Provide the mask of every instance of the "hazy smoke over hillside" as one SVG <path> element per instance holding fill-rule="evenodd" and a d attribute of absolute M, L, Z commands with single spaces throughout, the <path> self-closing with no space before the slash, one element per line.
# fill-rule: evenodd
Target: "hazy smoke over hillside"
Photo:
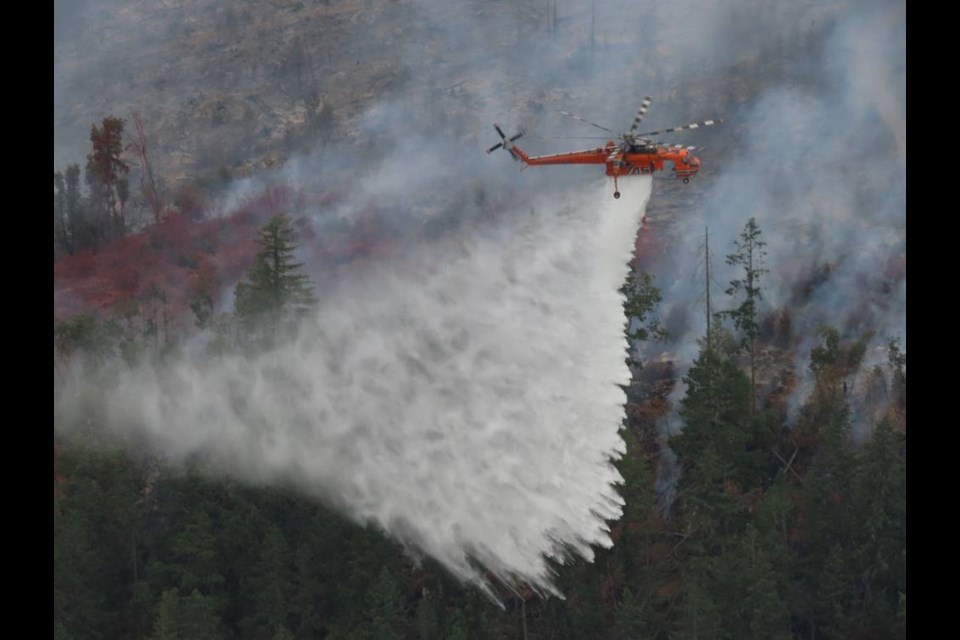
<path fill-rule="evenodd" d="M 553 590 L 545 556 L 562 558 L 568 549 L 591 559 L 591 545 L 610 546 L 606 520 L 619 518 L 622 502 L 614 487 L 620 477 L 611 463 L 625 448 L 619 433 L 625 397 L 620 385 L 627 384 L 621 286 L 651 182 L 646 178 L 630 180 L 620 201 L 611 200 L 605 183 L 564 204 L 554 197 L 540 198 L 533 210 L 507 211 L 498 225 L 438 242 L 409 259 L 373 267 L 337 283 L 295 341 L 257 357 L 213 359 L 201 353 L 154 369 L 145 367 L 122 374 L 106 397 L 113 428 L 142 435 L 175 458 L 202 452 L 240 478 L 267 481 L 287 480 L 336 504 L 357 520 L 376 523 L 418 552 L 430 554 L 463 579 L 484 583 L 471 558 L 504 579 Z"/>
<path fill-rule="evenodd" d="M 844 338 L 855 339 L 873 330 L 876 345 L 895 337 L 906 343 L 906 180 L 905 14 L 902 3 L 839 3 L 810 39 L 814 43 L 804 55 L 786 59 L 763 91 L 729 115 L 725 125 L 738 131 L 736 145 L 705 150 L 704 163 L 720 162 L 702 190 L 698 205 L 671 222 L 672 251 L 654 269 L 664 290 L 665 316 L 675 318 L 671 348 L 683 365 L 689 365 L 697 350 L 696 339 L 704 334 L 704 228 L 710 227 L 714 312 L 737 304 L 722 293 L 730 280 L 743 276 L 724 262 L 749 217 L 756 217 L 766 243 L 763 314 L 778 308 L 789 314 L 789 334 L 778 336 L 779 346 L 795 353 L 794 370 L 801 376 L 808 375 L 809 349 L 818 342 L 817 327 L 831 324 Z M 799 384 L 795 392 L 801 395 L 810 385 Z"/>
<path fill-rule="evenodd" d="M 535 140 L 534 135 L 591 135 L 598 132 L 560 117 L 555 109 L 569 109 L 618 130 L 627 128 L 643 95 L 655 97 L 646 121 L 651 130 L 722 115 L 724 127 L 677 135 L 665 142 L 704 145 L 704 171 L 682 191 L 670 191 L 673 212 L 659 230 L 671 238 L 668 254 L 654 269 L 682 375 L 703 334 L 701 252 L 703 228 L 710 226 L 717 308 L 731 306 L 720 293 L 733 274 L 721 261 L 749 216 L 757 217 L 768 245 L 767 308 L 788 307 L 793 315 L 791 340 L 812 338 L 819 323 L 832 323 L 848 338 L 868 329 L 905 340 L 905 280 L 885 278 L 888 262 L 905 252 L 905 12 L 902 3 L 864 2 L 560 1 L 554 17 L 547 2 L 367 2 L 361 11 L 291 2 L 263 12 L 256 3 L 189 2 L 131 5 L 55 2 L 55 165 L 84 158 L 88 125 L 107 115 L 143 109 L 155 161 L 176 171 L 248 168 L 287 138 L 302 146 L 288 154 L 284 176 L 297 187 L 320 176 L 350 192 L 326 216 L 347 217 L 370 201 L 396 212 L 389 222 L 408 226 L 440 212 L 454 220 L 482 215 L 476 194 L 506 202 L 519 184 L 533 206 L 506 206 L 487 227 L 462 226 L 407 255 L 334 280 L 297 341 L 254 359 L 186 357 L 158 371 L 144 368 L 123 376 L 109 394 L 114 429 L 133 429 L 176 457 L 204 452 L 239 477 L 291 481 L 430 555 L 465 579 L 481 581 L 470 556 L 492 571 L 550 589 L 547 557 L 569 545 L 588 558 L 591 545 L 610 544 L 604 522 L 621 514 L 611 459 L 619 453 L 625 368 L 620 286 L 651 183 L 632 180 L 614 202 L 610 183 L 593 184 L 598 168 L 559 167 L 514 174 L 506 156 L 486 157 L 481 151 L 496 141 L 490 123 L 529 130 L 522 142 L 531 153 L 591 146 L 589 142 Z M 342 137 L 319 151 L 304 142 L 309 114 L 300 72 L 333 106 Z M 792 344 L 802 372 L 810 344 Z M 244 195 L 237 180 L 223 203 Z M 97 29 L 106 15 L 112 30 Z"/>

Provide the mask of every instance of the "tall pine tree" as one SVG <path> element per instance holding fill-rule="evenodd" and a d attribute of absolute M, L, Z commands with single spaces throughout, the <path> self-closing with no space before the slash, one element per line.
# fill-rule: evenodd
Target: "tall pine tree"
<path fill-rule="evenodd" d="M 247 274 L 247 279 L 239 284 L 235 292 L 235 309 L 243 328 L 253 337 L 269 341 L 279 330 L 290 327 L 296 319 L 316 303 L 309 277 L 298 272 L 302 264 L 294 262 L 293 257 L 296 247 L 293 241 L 294 233 L 290 217 L 284 214 L 275 217 L 262 228 L 258 240 L 260 248 L 254 265 Z"/>
<path fill-rule="evenodd" d="M 115 234 L 122 235 L 125 228 L 125 219 L 124 208 L 128 193 L 127 176 L 129 165 L 122 160 L 124 120 L 116 117 L 106 117 L 102 122 L 102 127 L 92 126 L 90 138 L 92 149 L 87 158 L 87 177 L 91 190 L 91 199 L 98 213 L 99 231 L 101 239 Z"/>
<path fill-rule="evenodd" d="M 742 278 L 731 280 L 726 291 L 727 295 L 740 299 L 740 304 L 735 308 L 719 314 L 731 318 L 742 337 L 742 345 L 749 349 L 751 393 L 751 411 L 756 412 L 755 342 L 759 333 L 758 304 L 762 297 L 762 291 L 760 287 L 760 278 L 768 271 L 763 268 L 766 243 L 760 239 L 761 231 L 755 219 L 751 216 L 735 244 L 736 251 L 726 257 L 726 264 L 742 268 Z"/>

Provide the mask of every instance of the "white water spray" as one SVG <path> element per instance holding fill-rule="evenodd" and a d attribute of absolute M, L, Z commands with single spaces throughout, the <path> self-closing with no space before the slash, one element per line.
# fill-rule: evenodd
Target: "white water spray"
<path fill-rule="evenodd" d="M 253 358 L 184 358 L 158 370 L 145 367 L 126 374 L 108 398 L 113 428 L 138 429 L 171 456 L 207 452 L 244 479 L 292 481 L 342 508 L 357 521 L 376 523 L 417 553 L 427 553 L 464 580 L 487 586 L 477 563 L 510 584 L 520 581 L 556 594 L 546 557 L 562 560 L 569 550 L 592 560 L 592 545 L 611 546 L 607 522 L 621 516 L 623 501 L 614 487 L 622 480 L 611 462 L 625 451 L 619 432 L 628 377 L 621 287 L 651 185 L 646 177 L 630 181 L 620 201 L 611 200 L 608 183 L 562 205 L 557 197 L 544 197 L 535 210 L 505 212 L 493 227 L 429 246 L 411 259 L 376 266 L 337 283 L 295 341 Z"/>

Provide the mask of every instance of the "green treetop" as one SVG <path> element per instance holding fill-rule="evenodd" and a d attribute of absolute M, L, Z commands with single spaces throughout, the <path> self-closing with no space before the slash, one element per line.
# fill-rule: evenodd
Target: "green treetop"
<path fill-rule="evenodd" d="M 750 217 L 735 244 L 736 251 L 726 257 L 727 264 L 742 268 L 742 278 L 732 280 L 726 290 L 726 294 L 741 301 L 736 308 L 720 313 L 732 319 L 736 329 L 741 332 L 743 346 L 749 348 L 751 385 L 752 389 L 751 410 L 755 412 L 755 341 L 759 334 L 758 303 L 762 298 L 762 290 L 759 283 L 761 278 L 767 271 L 763 267 L 766 243 L 760 239 L 761 231 L 755 219 Z"/>
<path fill-rule="evenodd" d="M 255 263 L 247 274 L 247 278 L 237 286 L 235 293 L 235 310 L 243 328 L 250 334 L 265 333 L 272 334 L 284 324 L 301 315 L 316 303 L 311 282 L 309 276 L 297 272 L 303 264 L 294 262 L 293 257 L 296 247 L 293 241 L 293 230 L 290 217 L 284 214 L 275 217 L 262 228 L 258 240 L 260 247 Z"/>

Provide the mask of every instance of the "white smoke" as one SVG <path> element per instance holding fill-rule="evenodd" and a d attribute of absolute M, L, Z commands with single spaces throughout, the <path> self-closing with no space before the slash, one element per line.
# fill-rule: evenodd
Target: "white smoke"
<path fill-rule="evenodd" d="M 651 184 L 647 177 L 623 181 L 623 199 L 613 201 L 607 182 L 571 201 L 545 195 L 534 209 L 505 212 L 495 225 L 462 233 L 424 248 L 415 257 L 372 267 L 336 283 L 294 341 L 257 356 L 185 357 L 159 368 L 144 366 L 125 373 L 106 396 L 112 428 L 143 436 L 175 459 L 200 452 L 214 459 L 239 478 L 261 482 L 291 482 L 340 507 L 359 522 L 375 523 L 416 552 L 430 555 L 462 579 L 488 588 L 478 564 L 510 584 L 520 581 L 556 594 L 547 557 L 562 561 L 570 551 L 592 560 L 594 545 L 611 546 L 607 522 L 621 516 L 623 501 L 614 487 L 622 480 L 611 462 L 625 451 L 619 432 L 626 397 L 620 386 L 629 383 L 621 288 Z"/>

